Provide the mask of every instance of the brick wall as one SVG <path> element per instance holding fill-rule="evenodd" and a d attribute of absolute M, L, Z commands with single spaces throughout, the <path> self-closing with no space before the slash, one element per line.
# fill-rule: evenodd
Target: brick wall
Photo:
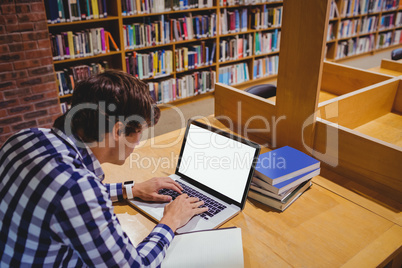
<path fill-rule="evenodd" d="M 52 62 L 52 57 L 43 0 L 0 0 L 0 147 L 9 136 L 21 129 L 35 127 L 50 127 L 56 117 L 61 114 L 57 93 L 57 89 Z"/>

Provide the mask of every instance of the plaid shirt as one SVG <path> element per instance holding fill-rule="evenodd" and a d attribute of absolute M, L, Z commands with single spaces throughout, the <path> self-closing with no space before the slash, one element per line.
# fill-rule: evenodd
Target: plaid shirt
<path fill-rule="evenodd" d="M 57 129 L 28 129 L 20 132 L 11 137 L 0 150 L 0 266 L 38 266 L 75 267 L 85 266 L 108 267 L 132 267 L 159 266 L 164 257 L 167 249 L 174 236 L 172 230 L 166 225 L 158 224 L 147 238 L 135 248 L 123 231 L 113 211 L 112 201 L 123 200 L 122 184 L 102 184 L 104 175 L 99 162 L 94 156 L 89 148 L 78 148 L 73 140 Z"/>

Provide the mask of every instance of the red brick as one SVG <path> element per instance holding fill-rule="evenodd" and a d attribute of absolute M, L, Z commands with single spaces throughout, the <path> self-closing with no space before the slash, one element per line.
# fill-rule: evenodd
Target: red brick
<path fill-rule="evenodd" d="M 39 75 L 52 74 L 54 75 L 54 71 L 53 66 L 49 65 L 45 66 L 42 66 L 37 68 L 29 69 L 28 72 L 30 77 Z M 47 77 L 46 79 L 48 79 Z"/>
<path fill-rule="evenodd" d="M 17 123 L 22 121 L 22 120 L 21 116 L 16 116 L 12 117 L 4 118 L 0 119 L 0 126 L 14 124 L 12 123 Z"/>
<path fill-rule="evenodd" d="M 14 42 L 21 42 L 22 39 L 21 34 L 22 33 L 11 33 L 13 34 L 1 35 L 0 36 L 0 44 L 8 44 Z"/>
<path fill-rule="evenodd" d="M 23 45 L 23 49 L 26 50 L 30 50 L 37 49 L 38 47 L 38 43 L 36 41 L 33 41 L 29 42 L 24 42 Z"/>
<path fill-rule="evenodd" d="M 61 115 L 61 110 L 60 105 L 56 105 L 54 106 L 53 106 L 49 108 L 48 107 L 48 111 L 49 115 L 55 115 L 53 114 Z"/>
<path fill-rule="evenodd" d="M 12 71 L 13 69 L 13 64 L 11 63 L 2 63 L 4 64 L 0 64 L 0 73 L 8 71 Z"/>
<path fill-rule="evenodd" d="M 18 124 L 12 126 L 12 129 L 15 131 L 17 131 L 28 128 L 36 127 L 37 125 L 35 120 L 31 120 L 33 121 L 29 121 Z"/>
<path fill-rule="evenodd" d="M 36 31 L 38 32 L 34 32 L 22 33 L 22 39 L 23 41 L 27 41 L 38 40 L 47 39 L 49 38 L 49 34 L 48 31 Z"/>
<path fill-rule="evenodd" d="M 23 52 L 13 52 L 15 53 L 11 53 L 0 55 L 0 63 L 12 62 L 22 60 L 26 57 L 25 56 Z"/>
<path fill-rule="evenodd" d="M 48 107 L 55 105 L 58 105 L 59 103 L 59 102 L 57 98 L 53 99 L 48 99 L 44 101 L 36 103 L 35 102 L 35 107 L 36 109 Z"/>
<path fill-rule="evenodd" d="M 32 112 L 31 112 L 24 115 L 24 119 L 27 120 L 31 119 L 40 118 L 48 115 L 48 111 L 46 110 L 40 110 Z"/>
<path fill-rule="evenodd" d="M 35 24 L 33 23 L 21 23 L 17 26 L 19 26 L 19 31 L 22 32 L 30 31 L 34 31 L 35 28 Z"/>
<path fill-rule="evenodd" d="M 17 16 L 15 15 L 4 15 L 5 23 L 6 25 L 11 24 L 17 24 L 18 22 Z"/>
<path fill-rule="evenodd" d="M 40 62 L 42 66 L 47 66 L 45 65 L 53 64 L 53 58 L 51 57 L 48 57 L 40 59 Z"/>
<path fill-rule="evenodd" d="M 33 110 L 33 106 L 31 105 L 27 105 L 23 106 L 20 106 L 9 109 L 8 108 L 8 113 L 11 115 L 16 114 L 20 114 L 29 112 Z"/>
<path fill-rule="evenodd" d="M 56 119 L 60 116 L 58 115 L 52 115 L 54 116 L 50 116 L 43 118 L 37 119 L 38 125 L 40 127 L 51 127 Z"/>
<path fill-rule="evenodd" d="M 52 73 L 50 74 L 41 76 L 43 84 L 44 83 L 51 82 L 55 82 L 56 80 L 55 81 L 55 77 L 54 73 Z"/>
<path fill-rule="evenodd" d="M 13 52 L 22 51 L 24 48 L 24 44 L 22 43 L 12 43 L 8 45 L 9 48 L 11 52 Z"/>
<path fill-rule="evenodd" d="M 17 24 L 7 24 L 6 27 L 6 32 L 9 33 L 14 33 L 19 32 L 19 25 Z"/>
<path fill-rule="evenodd" d="M 44 94 L 39 94 L 35 95 L 31 95 L 20 99 L 21 103 L 32 103 L 43 100 L 44 98 Z"/>
<path fill-rule="evenodd" d="M 49 39 L 44 39 L 42 40 L 38 40 L 37 42 L 38 48 L 46 49 L 50 49 L 51 48 L 51 44 Z"/>
<path fill-rule="evenodd" d="M 40 85 L 34 86 L 31 88 L 33 93 L 40 93 L 49 91 L 53 91 L 58 92 L 58 88 L 55 82 L 51 82 L 49 83 L 45 83 Z"/>
<path fill-rule="evenodd" d="M 45 12 L 45 7 L 43 3 L 33 3 L 32 2 L 31 7 L 32 12 Z"/>
<path fill-rule="evenodd" d="M 0 34 L 3 35 L 7 33 L 6 30 L 5 26 L 4 25 L 0 25 Z"/>
<path fill-rule="evenodd" d="M 41 77 L 36 77 L 32 78 L 19 80 L 17 82 L 17 86 L 19 87 L 23 87 L 28 86 L 37 85 L 42 83 L 42 81 Z"/>
<path fill-rule="evenodd" d="M 6 90 L 16 88 L 16 82 L 14 81 L 8 81 L 6 82 L 0 82 L 0 90 Z"/>
<path fill-rule="evenodd" d="M 0 118 L 3 118 L 7 116 L 8 114 L 6 109 L 1 109 L 0 112 Z"/>
<path fill-rule="evenodd" d="M 56 91 L 50 91 L 46 93 L 45 94 L 45 98 L 48 99 L 52 99 L 56 98 L 57 100 L 58 96 L 58 92 Z"/>
<path fill-rule="evenodd" d="M 39 22 L 35 22 L 34 25 L 35 27 L 33 28 L 37 31 L 44 30 L 48 30 L 47 21 L 37 21 Z"/>
<path fill-rule="evenodd" d="M 17 15 L 18 21 L 19 23 L 23 23 L 32 22 L 42 21 L 46 20 L 46 14 L 42 12 L 43 13 L 27 13 L 19 14 Z"/>
<path fill-rule="evenodd" d="M 31 92 L 30 88 L 17 88 L 17 89 L 5 91 L 3 92 L 5 99 L 9 99 L 11 98 L 27 96 L 27 95 L 31 94 Z"/>
<path fill-rule="evenodd" d="M 27 13 L 31 12 L 31 6 L 28 4 L 17 4 L 15 9 L 17 13 L 21 14 L 22 13 Z"/>
<path fill-rule="evenodd" d="M 16 14 L 16 9 L 14 4 L 8 5 L 10 4 L 3 4 L 0 6 L 1 12 L 1 14 L 6 15 L 12 14 Z"/>
<path fill-rule="evenodd" d="M 38 60 L 23 60 L 25 61 L 21 61 L 15 62 L 13 63 L 15 70 L 25 69 L 40 66 L 41 64 L 42 63 Z"/>
<path fill-rule="evenodd" d="M 9 108 L 17 106 L 20 104 L 18 99 L 12 99 L 14 100 L 0 101 L 0 109 Z"/>
<path fill-rule="evenodd" d="M 0 45 L 0 53 L 6 53 L 10 52 L 9 47 L 8 45 L 4 44 L 2 45 Z"/>
<path fill-rule="evenodd" d="M 35 59 L 39 58 L 50 57 L 52 56 L 50 50 L 46 49 L 36 49 L 38 50 L 30 51 L 26 51 L 25 54 L 25 58 L 28 59 Z"/>
<path fill-rule="evenodd" d="M 19 71 L 13 71 L 0 73 L 0 81 L 4 81 L 2 82 L 13 80 L 24 78 L 28 77 L 27 76 L 27 72 L 26 70 L 23 70 Z"/>

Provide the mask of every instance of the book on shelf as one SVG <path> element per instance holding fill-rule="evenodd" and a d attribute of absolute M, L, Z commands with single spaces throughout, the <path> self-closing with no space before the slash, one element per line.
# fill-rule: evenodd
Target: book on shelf
<path fill-rule="evenodd" d="M 241 63 L 222 67 L 219 68 L 219 82 L 225 84 L 229 85 L 238 84 L 244 82 L 249 81 L 249 74 L 248 65 L 245 61 Z"/>
<path fill-rule="evenodd" d="M 220 18 L 220 33 L 223 34 L 234 33 L 238 32 L 247 31 L 248 27 L 247 12 L 247 8 L 242 8 L 241 10 L 229 11 L 225 8 L 221 13 Z"/>
<path fill-rule="evenodd" d="M 271 196 L 262 193 L 251 188 L 250 189 L 248 193 L 248 197 L 252 199 L 256 200 L 264 204 L 274 208 L 278 210 L 283 211 L 286 209 L 294 202 L 312 185 L 311 180 L 308 180 L 300 184 L 289 193 L 284 199 L 280 200 Z"/>
<path fill-rule="evenodd" d="M 314 158 L 300 151 L 289 146 L 285 146 L 260 155 L 257 162 L 255 170 L 255 175 L 272 185 L 275 185 L 290 179 L 294 178 L 296 176 L 318 169 L 320 166 L 320 162 Z"/>
<path fill-rule="evenodd" d="M 106 0 L 45 0 L 44 3 L 46 12 L 47 20 L 49 24 L 61 23 L 78 21 L 83 20 L 97 19 L 102 18 L 106 18 L 108 14 L 107 9 Z"/>
<path fill-rule="evenodd" d="M 52 50 L 53 58 L 55 61 L 59 60 L 72 59 L 92 56 L 100 54 L 105 54 L 111 51 L 111 45 L 115 51 L 120 51 L 116 44 L 110 32 L 106 31 L 101 27 L 97 28 L 91 28 L 83 30 L 79 32 L 71 32 L 73 31 L 62 32 L 59 34 L 55 34 L 50 33 L 50 38 Z"/>
<path fill-rule="evenodd" d="M 164 80 L 156 82 L 148 82 L 148 86 L 151 96 L 158 104 L 170 102 L 178 99 L 192 96 L 205 93 L 214 90 L 216 78 L 215 71 L 209 70 L 211 71 L 205 71 L 197 72 L 177 78 L 171 78 Z"/>
<path fill-rule="evenodd" d="M 256 59 L 254 62 L 254 79 L 256 79 L 264 77 L 271 75 L 276 75 L 278 72 L 279 55 L 275 55 L 273 56 L 268 56 L 261 58 Z"/>

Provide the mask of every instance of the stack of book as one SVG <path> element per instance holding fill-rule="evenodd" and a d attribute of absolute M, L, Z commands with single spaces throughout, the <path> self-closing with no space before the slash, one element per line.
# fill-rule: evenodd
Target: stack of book
<path fill-rule="evenodd" d="M 311 186 L 311 178 L 320 174 L 320 162 L 312 157 L 289 146 L 286 146 L 260 155 L 256 166 L 254 175 L 248 196 L 249 197 L 283 212 L 291 204 L 306 190 Z"/>

